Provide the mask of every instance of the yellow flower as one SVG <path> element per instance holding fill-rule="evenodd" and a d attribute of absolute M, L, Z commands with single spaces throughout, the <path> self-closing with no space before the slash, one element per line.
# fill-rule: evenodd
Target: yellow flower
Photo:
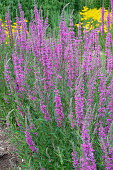
<path fill-rule="evenodd" d="M 97 27 L 99 27 L 99 24 L 94 25 Z"/>
<path fill-rule="evenodd" d="M 17 23 L 12 23 L 15 25 L 17 25 Z"/>
<path fill-rule="evenodd" d="M 80 12 L 80 15 L 83 15 L 85 13 Z"/>
<path fill-rule="evenodd" d="M 8 31 L 4 31 L 6 32 L 7 35 L 8 33 Z"/>
<path fill-rule="evenodd" d="M 18 28 L 15 26 L 10 26 L 13 28 Z"/>
<path fill-rule="evenodd" d="M 80 25 L 78 24 L 74 24 L 78 27 Z"/>
<path fill-rule="evenodd" d="M 95 22 L 93 21 L 96 21 L 98 22 L 98 24 L 95 23 L 97 25 L 94 26 L 99 27 L 99 24 L 100 22 L 101 24 L 101 11 L 102 9 L 101 8 L 97 9 L 98 8 L 90 9 L 86 8 L 88 7 L 84 7 L 84 8 L 81 13 L 80 11 L 81 16 L 82 15 L 81 21 L 85 22 L 85 19 L 87 21 L 86 28 L 87 29 L 88 29 L 90 21 L 90 19 L 94 19 L 93 20 L 92 22 L 91 20 L 91 24 L 93 23 Z M 105 28 L 104 27 L 105 31 L 107 31 L 107 18 L 108 12 L 109 11 L 105 10 L 104 18 Z M 90 27 L 90 31 L 92 27 L 93 30 L 93 28 L 92 24 Z M 110 12 L 110 14 L 112 20 L 112 15 Z M 78 27 L 78 24 L 75 25 Z"/>
<path fill-rule="evenodd" d="M 82 11 L 87 11 L 89 9 L 85 6 L 84 6 Z"/>
<path fill-rule="evenodd" d="M 11 19 L 10 21 L 12 22 Z M 5 22 L 7 22 L 6 20 Z"/>
<path fill-rule="evenodd" d="M 26 22 L 28 22 L 28 20 L 23 20 Z M 23 21 L 18 21 L 21 22 Z"/>
<path fill-rule="evenodd" d="M 81 18 L 81 22 L 82 21 L 85 19 Z"/>

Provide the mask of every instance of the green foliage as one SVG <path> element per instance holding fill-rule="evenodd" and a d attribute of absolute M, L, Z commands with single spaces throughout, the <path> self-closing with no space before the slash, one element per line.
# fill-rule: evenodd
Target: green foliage
<path fill-rule="evenodd" d="M 103 0 L 85 0 L 85 5 L 89 8 L 97 8 L 98 9 L 102 7 L 103 1 Z M 104 7 L 107 11 L 109 6 L 111 10 L 111 0 L 104 0 L 104 1 Z"/>

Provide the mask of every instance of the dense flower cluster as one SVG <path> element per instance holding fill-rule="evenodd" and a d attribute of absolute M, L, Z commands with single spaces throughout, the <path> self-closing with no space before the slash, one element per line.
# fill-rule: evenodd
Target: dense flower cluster
<path fill-rule="evenodd" d="M 15 116 L 19 131 L 20 134 L 25 135 L 22 139 L 27 141 L 23 143 L 30 146 L 26 148 L 26 154 L 28 158 L 29 147 L 32 151 L 31 158 L 37 158 L 29 160 L 29 168 L 32 160 L 33 166 L 39 167 L 40 160 L 49 169 L 51 165 L 64 170 L 64 166 L 68 166 L 68 169 L 72 168 L 85 170 L 100 169 L 112 169 L 112 131 L 113 123 L 112 119 L 113 115 L 113 53 L 112 47 L 113 41 L 110 26 L 111 23 L 110 12 L 107 16 L 107 31 L 104 55 L 100 55 L 99 33 L 97 28 L 93 29 L 89 32 L 85 26 L 83 40 L 82 39 L 81 31 L 82 23 L 79 21 L 78 32 L 78 37 L 74 37 L 72 14 L 70 18 L 70 27 L 69 32 L 62 13 L 60 24 L 60 35 L 58 41 L 55 43 L 55 35 L 51 43 L 51 39 L 46 39 L 45 31 L 48 24 L 48 16 L 44 24 L 43 23 L 42 13 L 40 9 L 41 20 L 36 5 L 34 9 L 35 16 L 35 20 L 30 22 L 30 34 L 28 38 L 27 33 L 27 27 L 24 21 L 24 14 L 19 3 L 20 17 L 16 16 L 17 28 L 18 31 L 15 35 L 15 46 L 12 52 L 10 65 L 7 56 L 4 56 L 4 78 L 11 96 L 14 102 Z M 104 38 L 105 29 L 104 28 L 106 12 L 103 5 L 100 18 L 102 25 L 100 28 L 103 38 Z M 10 39 L 9 44 L 11 43 L 12 37 L 11 24 L 9 15 L 7 12 L 6 19 L 8 26 L 8 31 Z M 0 31 L 2 31 L 0 38 L 4 49 L 4 31 L 0 20 Z M 60 165 L 54 160 L 50 166 L 51 161 L 50 157 L 51 155 L 55 159 L 55 153 L 59 157 Z M 21 19 L 22 32 L 20 31 L 19 20 Z M 52 151 L 50 156 L 46 149 L 48 148 Z M 39 147 L 39 151 L 35 146 L 38 142 Z M 73 145 L 73 152 L 70 144 L 74 141 Z M 111 1 L 112 10 L 113 12 L 113 1 Z M 97 19 L 95 15 L 93 15 L 95 21 Z M 72 156 L 72 163 L 70 160 L 70 156 Z M 67 117 L 71 120 L 72 121 L 67 121 Z M 45 157 L 49 158 L 48 163 Z M 9 118 L 11 111 L 9 113 L 7 118 Z M 5 98 L 4 98 L 7 103 L 9 101 Z M 34 130 L 38 130 L 38 136 L 36 131 Z M 42 169 L 46 169 L 41 166 L 40 167 Z M 69 158 L 68 161 L 64 158 Z M 83 11 L 87 10 L 85 7 Z M 103 63 L 104 56 L 105 58 Z"/>
<path fill-rule="evenodd" d="M 59 128 L 62 124 L 63 119 L 62 121 L 63 118 L 64 120 L 64 117 L 62 105 L 60 97 L 61 96 L 57 93 L 59 93 L 59 90 L 56 90 L 55 92 L 55 96 L 56 110 L 56 117 L 57 125 Z"/>
<path fill-rule="evenodd" d="M 92 170 L 92 169 L 96 170 L 96 163 L 93 152 L 94 152 L 94 150 L 90 142 L 89 129 L 89 125 L 87 119 L 88 121 L 89 115 L 90 114 L 86 113 L 85 119 L 82 130 L 82 134 L 83 144 L 81 144 L 82 150 L 81 164 L 81 168 L 83 169 L 87 168 L 88 170 Z"/>
<path fill-rule="evenodd" d="M 36 151 L 38 154 L 38 150 L 35 146 L 32 140 L 32 138 L 29 131 L 25 131 L 24 134 L 25 132 L 26 141 L 29 146 L 29 148 L 33 151 L 31 152 Z"/>

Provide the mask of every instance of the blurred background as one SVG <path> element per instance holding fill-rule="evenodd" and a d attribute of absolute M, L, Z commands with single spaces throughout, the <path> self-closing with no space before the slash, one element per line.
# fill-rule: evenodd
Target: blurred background
<path fill-rule="evenodd" d="M 41 6 L 43 13 L 44 22 L 47 16 L 47 10 L 48 12 L 48 24 L 50 24 L 51 30 L 52 33 L 54 29 L 55 28 L 59 29 L 58 28 L 60 20 L 61 13 L 64 6 L 68 3 L 71 3 L 65 8 L 65 12 L 64 13 L 67 19 L 67 26 L 69 26 L 69 23 L 70 15 L 73 9 L 74 9 L 73 16 L 73 21 L 74 25 L 78 23 L 80 18 L 80 14 L 79 13 L 83 8 L 83 6 L 87 6 L 89 8 L 96 8 L 98 9 L 102 7 L 102 4 L 103 0 L 35 0 L 38 10 L 39 10 Z M 8 6 L 12 23 L 16 22 L 16 8 L 17 10 L 18 15 L 20 18 L 20 15 L 18 7 L 18 2 L 20 2 L 22 7 L 22 9 L 24 12 L 24 16 L 28 21 L 27 25 L 28 27 L 31 17 L 31 9 L 34 10 L 34 0 L 0 0 L 0 17 L 4 23 L 5 19 L 5 14 L 7 10 L 8 12 Z M 111 5 L 110 7 L 111 1 L 112 0 L 104 0 L 104 8 L 108 10 L 109 5 L 111 11 Z M 76 32 L 76 28 L 77 30 L 76 26 L 74 31 Z M 34 16 L 34 13 L 33 14 Z"/>

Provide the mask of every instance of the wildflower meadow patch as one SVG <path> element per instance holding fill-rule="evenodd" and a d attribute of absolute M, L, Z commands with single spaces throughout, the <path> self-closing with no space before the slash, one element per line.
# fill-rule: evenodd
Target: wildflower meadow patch
<path fill-rule="evenodd" d="M 6 105 L 10 105 L 10 109 L 6 116 L 6 122 L 11 140 L 15 147 L 15 151 L 23 161 L 21 165 L 20 165 L 22 169 L 43 170 L 55 169 L 70 170 L 68 169 L 82 170 L 89 169 L 87 170 L 98 169 L 109 170 L 113 169 L 113 144 L 112 140 L 113 134 L 113 32 L 113 0 L 111 0 L 111 7 L 112 11 L 107 13 L 107 26 L 105 30 L 104 26 L 105 17 L 104 5 L 101 10 L 100 27 L 96 26 L 96 23 L 89 31 L 86 24 L 83 29 L 83 38 L 81 29 L 82 25 L 81 20 L 78 25 L 78 35 L 75 36 L 74 29 L 73 18 L 72 20 L 73 10 L 70 17 L 70 24 L 68 28 L 64 16 L 65 6 L 62 12 L 58 30 L 59 30 L 59 35 L 57 41 L 55 39 L 55 30 L 53 35 L 50 33 L 46 38 L 46 32 L 48 28 L 48 18 L 43 22 L 42 9 L 38 11 L 36 3 L 34 9 L 34 17 L 29 24 L 29 33 L 27 28 L 26 19 L 20 3 L 19 4 L 20 18 L 16 15 L 16 23 L 12 26 L 9 14 L 9 12 L 6 13 L 6 23 L 7 31 L 4 26 L 0 18 L 0 49 L 1 61 L 0 61 L 2 72 L 1 76 L 2 84 L 2 94 Z M 84 10 L 89 16 L 88 10 L 85 6 Z M 94 9 L 95 13 L 99 13 Z"/>

